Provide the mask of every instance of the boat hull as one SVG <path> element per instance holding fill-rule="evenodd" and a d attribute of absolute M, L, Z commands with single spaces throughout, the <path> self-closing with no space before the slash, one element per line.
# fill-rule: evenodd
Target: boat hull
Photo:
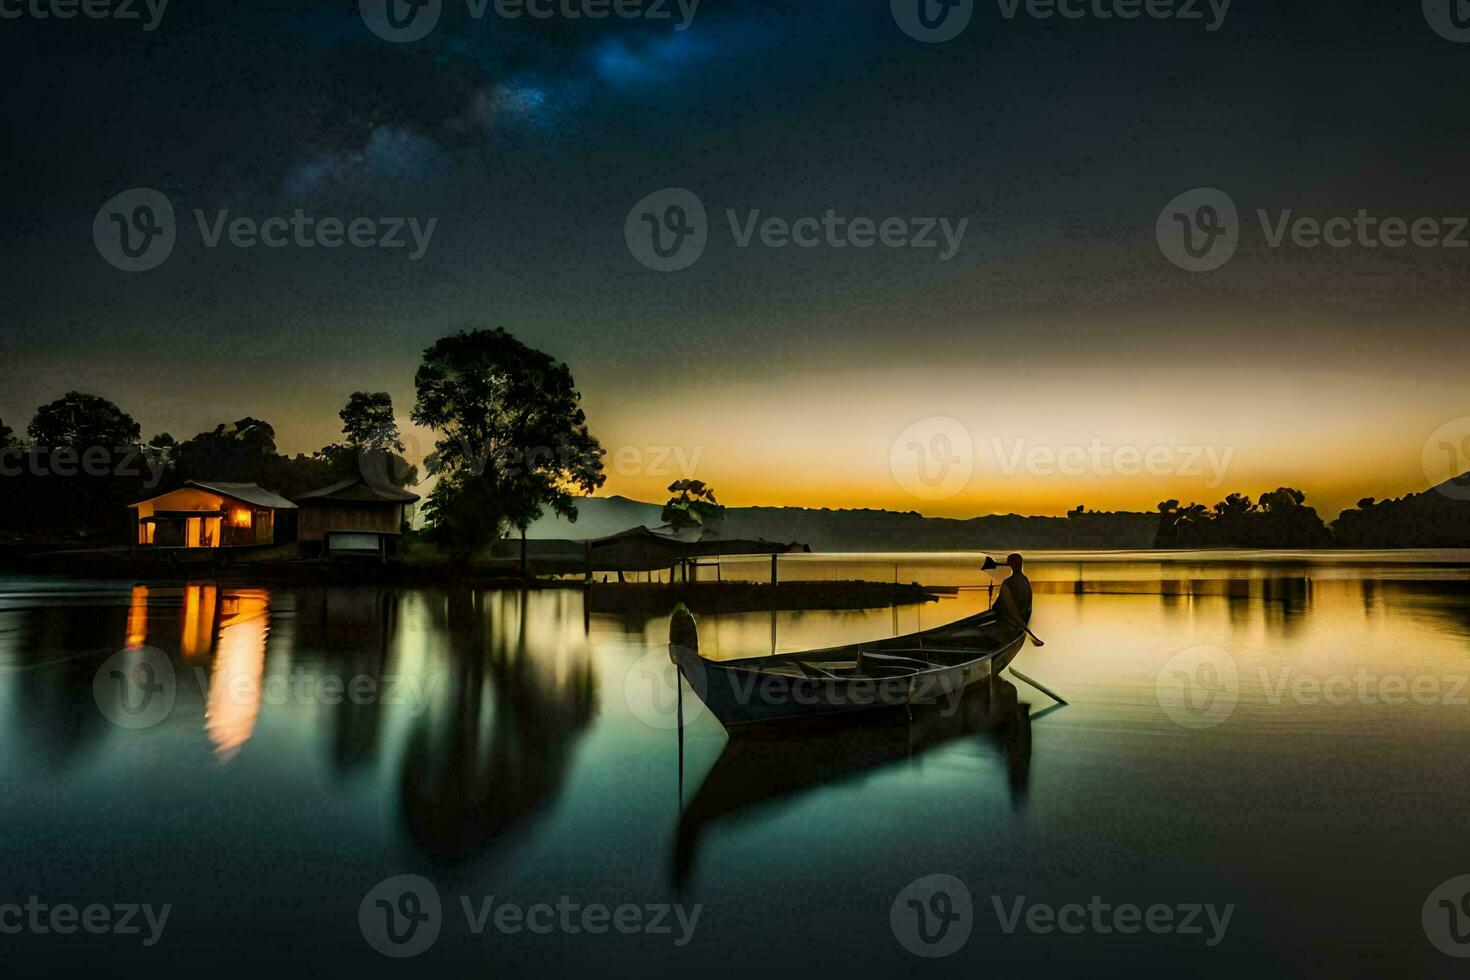
<path fill-rule="evenodd" d="M 772 672 L 748 661 L 725 664 L 707 660 L 691 647 L 671 644 L 671 658 L 701 701 L 724 726 L 731 727 L 802 718 L 957 702 L 967 688 L 998 676 L 1012 661 L 1025 641 L 1021 633 L 999 646 L 951 664 L 941 665 L 905 677 L 802 677 Z M 873 644 L 873 651 L 891 648 L 892 640 Z"/>

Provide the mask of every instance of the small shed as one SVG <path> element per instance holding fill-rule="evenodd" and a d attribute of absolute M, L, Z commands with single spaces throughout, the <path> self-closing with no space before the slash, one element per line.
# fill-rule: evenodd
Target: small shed
<path fill-rule="evenodd" d="M 275 544 L 278 511 L 295 511 L 295 505 L 282 497 L 253 483 L 235 483 L 190 481 L 179 489 L 130 505 L 135 517 L 135 541 L 138 545 L 159 547 L 214 548 Z"/>
<path fill-rule="evenodd" d="M 383 559 L 395 557 L 409 507 L 420 499 L 419 495 L 366 476 L 359 475 L 296 497 L 296 504 L 299 508 L 298 539 L 303 555 L 358 556 Z"/>

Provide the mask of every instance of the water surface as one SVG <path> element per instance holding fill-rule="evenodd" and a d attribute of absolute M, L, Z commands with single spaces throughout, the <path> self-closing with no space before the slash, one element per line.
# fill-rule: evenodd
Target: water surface
<path fill-rule="evenodd" d="M 1469 870 L 1470 570 L 1452 552 L 1386 555 L 1049 555 L 1031 565 L 1041 648 L 1027 646 L 1015 667 L 1066 697 L 1063 709 L 1020 680 L 996 686 L 949 716 L 811 733 L 792 743 L 731 741 L 685 689 L 682 781 L 664 617 L 587 615 L 580 590 L 286 588 L 230 584 L 0 580 L 0 900 L 173 906 L 157 945 L 118 935 L 4 935 L 0 945 L 24 962 L 72 968 L 104 954 L 114 967 L 246 976 L 280 964 L 374 976 L 428 968 L 545 974 L 676 969 L 716 977 L 820 970 L 968 975 L 999 970 L 1118 972 L 1182 967 L 1199 974 L 1448 975 L 1462 965 L 1431 946 L 1420 913 L 1437 885 Z M 856 612 L 705 614 L 699 624 L 705 655 L 726 658 L 857 641 L 940 624 L 983 608 L 989 596 L 973 555 L 783 559 L 782 578 L 870 578 L 957 587 L 937 604 Z M 702 906 L 691 939 L 672 934 L 470 932 L 459 897 L 478 903 Z M 1088 902 L 1234 907 L 1220 936 L 1007 930 L 995 909 Z M 415 960 L 386 959 L 364 939 L 359 906 L 380 881 L 406 873 L 430 879 L 445 903 L 440 937 Z M 958 877 L 971 893 L 973 931 L 961 950 L 940 960 L 914 957 L 895 934 L 889 911 L 905 886 L 932 873 Z M 116 697 L 137 680 L 168 684 L 156 702 Z M 763 577 L 769 566 L 730 562 L 721 577 Z"/>

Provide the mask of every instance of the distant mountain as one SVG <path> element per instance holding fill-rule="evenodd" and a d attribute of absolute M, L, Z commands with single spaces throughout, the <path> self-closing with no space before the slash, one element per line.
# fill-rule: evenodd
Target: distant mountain
<path fill-rule="evenodd" d="M 661 525 L 662 505 L 645 503 L 614 495 L 610 497 L 586 498 L 578 502 L 579 519 L 574 523 L 556 517 L 546 517 L 534 523 L 528 528 L 527 537 L 534 539 L 593 539 L 609 536 L 639 525 L 654 527 Z"/>
<path fill-rule="evenodd" d="M 990 550 L 1025 549 L 1152 549 L 1159 526 L 1159 514 L 1127 513 L 1086 513 L 1062 517 L 991 516 L 959 520 L 880 510 L 840 510 L 781 507 L 729 508 L 720 531 L 727 538 L 752 538 L 809 544 L 815 552 Z M 598 538 L 641 524 L 652 527 L 660 524 L 661 506 L 616 496 L 579 501 L 579 520 L 575 523 L 545 518 L 528 529 L 528 538 Z"/>

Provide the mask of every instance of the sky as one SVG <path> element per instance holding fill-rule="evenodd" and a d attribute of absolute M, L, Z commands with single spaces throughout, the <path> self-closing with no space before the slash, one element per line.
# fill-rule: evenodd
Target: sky
<path fill-rule="evenodd" d="M 572 366 L 593 432 L 608 450 L 606 492 L 653 500 L 676 477 L 704 478 L 727 504 L 891 508 L 947 516 L 1130 509 L 1296 485 L 1330 518 L 1362 496 L 1401 496 L 1470 466 L 1467 287 L 1470 199 L 1470 108 L 1463 96 L 1470 46 L 1414 2 L 1233 2 L 1223 18 L 1099 18 L 1125 0 L 1090 0 L 1081 18 L 1037 17 L 1007 1 L 975 2 L 961 31 L 943 42 L 913 36 L 912 0 L 757 0 L 661 5 L 668 18 L 567 17 L 590 0 L 556 0 L 549 18 L 507 17 L 468 0 L 440 0 L 438 19 L 419 40 L 387 40 L 354 0 L 170 1 L 154 22 L 34 16 L 50 0 L 2 0 L 0 64 L 12 95 L 0 108 L 12 140 L 0 164 L 0 267 L 6 301 L 0 325 L 0 420 L 20 431 L 38 406 L 74 388 L 110 397 L 153 432 L 185 437 L 248 414 L 273 423 L 283 452 L 310 452 L 338 438 L 336 413 L 353 390 L 389 390 L 406 425 L 422 349 L 453 330 L 499 325 Z M 158 192 L 176 214 L 173 249 L 143 272 L 117 267 L 108 223 L 131 220 L 134 187 Z M 294 217 L 367 221 L 363 247 L 265 246 L 227 229 Z M 1179 214 L 1207 232 L 1199 188 L 1215 188 L 1236 212 L 1218 268 L 1194 271 L 1168 235 Z M 1343 246 L 1316 245 L 1296 220 L 1354 219 L 1433 219 L 1420 242 L 1394 248 L 1339 221 Z M 678 239 L 677 271 L 659 271 L 644 226 L 674 234 L 669 205 L 693 202 L 699 235 Z M 433 437 L 410 430 L 410 449 L 426 452 Z"/>

